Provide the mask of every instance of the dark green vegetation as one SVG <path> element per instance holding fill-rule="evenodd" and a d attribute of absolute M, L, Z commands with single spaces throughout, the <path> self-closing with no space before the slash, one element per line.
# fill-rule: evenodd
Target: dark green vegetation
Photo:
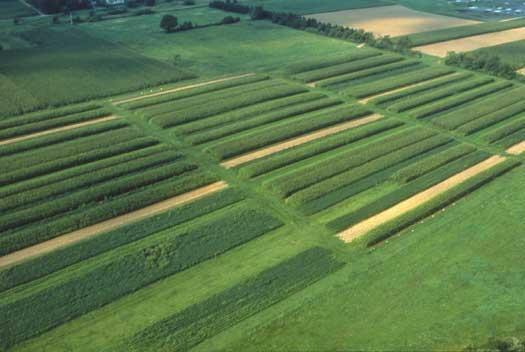
<path fill-rule="evenodd" d="M 14 0 L 0 0 L 0 20 L 8 19 L 12 20 L 13 18 L 18 17 L 31 16 L 37 14 L 32 9 L 27 6 L 23 5 L 20 1 Z"/>
<path fill-rule="evenodd" d="M 525 40 L 517 41 L 505 44 L 498 45 L 482 49 L 476 51 L 480 53 L 485 53 L 490 55 L 494 55 L 498 57 L 505 63 L 511 66 L 516 69 L 520 69 L 525 67 Z"/>
<path fill-rule="evenodd" d="M 351 1 L 339 0 L 326 0 L 321 2 L 314 0 L 295 0 L 291 1 L 287 0 L 284 1 L 280 0 L 246 0 L 245 2 L 255 6 L 262 6 L 270 10 L 278 12 L 288 12 L 300 14 L 307 14 L 345 10 L 354 9 L 365 8 L 379 6 L 384 6 L 393 5 L 393 1 L 385 0 L 355 0 Z"/>

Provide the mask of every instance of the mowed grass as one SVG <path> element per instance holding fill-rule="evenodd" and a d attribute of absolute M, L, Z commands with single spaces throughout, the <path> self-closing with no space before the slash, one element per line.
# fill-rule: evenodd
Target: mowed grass
<path fill-rule="evenodd" d="M 432 218 L 402 233 L 388 243 L 371 251 L 369 255 L 354 253 L 352 263 L 317 286 L 250 319 L 199 346 L 195 351 L 220 350 L 249 351 L 327 350 L 460 350 L 470 343 L 483 343 L 491 336 L 524 336 L 525 321 L 518 307 L 525 305 L 523 270 L 517 266 L 525 248 L 523 214 L 525 198 L 521 190 L 525 181 L 524 168 L 520 167 Z M 294 306 L 297 311 L 283 315 L 282 311 L 290 311 Z"/>
<path fill-rule="evenodd" d="M 93 26 L 86 26 L 82 28 L 91 34 L 115 43 L 120 43 L 149 57 L 170 63 L 176 62 L 177 67 L 190 71 L 199 75 L 216 75 L 251 72 L 257 71 L 262 72 L 280 69 L 291 62 L 299 61 L 305 58 L 325 57 L 328 53 L 332 55 L 357 50 L 353 44 L 275 25 L 265 21 L 242 21 L 238 24 L 223 26 L 216 26 L 168 35 L 158 30 L 158 23 L 152 22 L 151 26 L 138 30 L 129 23 L 134 19 L 128 19 L 120 23 L 113 21 L 102 22 Z M 188 14 L 195 10 L 187 10 Z"/>

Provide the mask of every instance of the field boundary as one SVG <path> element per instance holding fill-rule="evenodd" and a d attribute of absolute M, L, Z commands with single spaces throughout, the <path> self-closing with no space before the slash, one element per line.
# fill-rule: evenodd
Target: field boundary
<path fill-rule="evenodd" d="M 494 156 L 465 170 L 433 186 L 428 189 L 413 196 L 380 213 L 373 216 L 339 233 L 338 236 L 344 242 L 349 243 L 362 236 L 374 229 L 406 213 L 435 198 L 456 186 L 485 171 L 490 169 L 506 160 L 506 158 L 501 156 Z"/>
<path fill-rule="evenodd" d="M 353 128 L 377 121 L 383 118 L 383 116 L 379 114 L 373 114 L 359 119 L 346 122 L 326 128 L 295 138 L 271 146 L 256 150 L 228 160 L 221 163 L 221 166 L 228 168 L 232 168 L 254 160 L 259 159 L 284 150 L 288 149 L 325 137 Z"/>
<path fill-rule="evenodd" d="M 512 146 L 506 150 L 506 153 L 513 155 L 519 155 L 525 152 L 525 141 L 523 141 L 521 142 L 516 144 Z"/>
<path fill-rule="evenodd" d="M 162 201 L 132 212 L 127 213 L 99 223 L 72 232 L 24 249 L 0 257 L 0 268 L 1 268 L 38 256 L 51 252 L 55 250 L 117 228 L 126 225 L 157 215 L 176 207 L 199 199 L 211 194 L 222 190 L 229 186 L 225 181 L 219 181 L 183 194 Z"/>

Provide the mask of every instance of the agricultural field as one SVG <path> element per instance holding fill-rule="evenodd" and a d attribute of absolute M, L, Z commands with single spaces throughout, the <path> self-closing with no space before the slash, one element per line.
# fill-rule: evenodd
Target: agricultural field
<path fill-rule="evenodd" d="M 525 86 L 517 80 L 510 81 L 445 65 L 432 58 L 404 55 L 240 15 L 239 23 L 216 24 L 231 13 L 208 8 L 205 1 L 186 6 L 179 1 L 152 6 L 155 13 L 70 25 L 39 19 L 17 25 L 0 22 L 0 40 L 11 44 L 0 52 L 0 166 L 0 351 L 123 351 L 324 351 L 347 350 L 378 351 L 463 351 L 476 352 L 491 339 L 525 338 L 522 293 L 525 282 L 518 267 L 525 245 L 523 238 L 525 135 Z M 252 1 L 273 9 L 311 13 L 362 8 L 381 10 L 387 1 Z M 166 13 L 205 27 L 165 33 L 158 24 Z"/>
<path fill-rule="evenodd" d="M 504 62 L 512 66 L 517 69 L 521 69 L 525 67 L 525 40 L 518 40 L 510 43 L 493 46 L 477 50 L 478 52 L 491 54 L 492 55 L 496 55 Z"/>
<path fill-rule="evenodd" d="M 339 0 L 326 0 L 321 2 L 314 0 L 245 0 L 244 2 L 258 6 L 263 6 L 274 11 L 285 12 L 291 12 L 301 14 L 311 14 L 315 13 L 335 11 L 366 8 L 382 6 L 394 5 L 394 2 L 389 0 L 355 0 L 351 1 Z"/>
<path fill-rule="evenodd" d="M 34 10 L 23 4 L 17 0 L 0 0 L 0 20 L 8 19 L 12 19 L 16 17 L 22 17 L 35 15 L 36 13 Z"/>

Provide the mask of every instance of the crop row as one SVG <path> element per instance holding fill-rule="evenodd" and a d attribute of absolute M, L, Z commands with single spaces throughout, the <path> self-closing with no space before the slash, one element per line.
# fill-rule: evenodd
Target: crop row
<path fill-rule="evenodd" d="M 163 128 L 168 128 L 198 120 L 222 113 L 271 100 L 293 95 L 305 92 L 307 89 L 301 86 L 293 85 L 282 85 L 271 89 L 258 91 L 251 93 L 242 94 L 215 102 L 212 104 L 205 102 L 188 108 L 152 118 L 151 121 L 157 124 Z"/>
<path fill-rule="evenodd" d="M 512 83 L 507 81 L 500 81 L 460 94 L 436 102 L 411 111 L 411 115 L 419 119 L 431 116 L 465 104 L 472 101 L 501 91 L 512 86 Z"/>
<path fill-rule="evenodd" d="M 267 80 L 269 76 L 261 75 L 252 75 L 254 76 L 249 76 L 207 85 L 195 88 L 187 89 L 143 99 L 127 103 L 122 104 L 123 107 L 134 110 L 135 109 L 143 108 L 156 105 L 163 103 L 177 100 L 213 92 L 229 88 L 257 82 Z"/>
<path fill-rule="evenodd" d="M 495 143 L 500 140 L 517 132 L 525 129 L 525 118 L 521 118 L 494 129 L 487 133 L 482 136 L 484 140 L 490 143 Z"/>
<path fill-rule="evenodd" d="M 352 52 L 339 56 L 331 58 L 320 58 L 307 60 L 287 66 L 285 70 L 288 74 L 297 74 L 309 71 L 311 71 L 337 65 L 347 63 L 354 61 L 360 60 L 382 55 L 381 51 L 373 50 L 368 50 L 363 50 Z"/>
<path fill-rule="evenodd" d="M 187 351 L 204 340 L 209 338 L 240 321 L 270 306 L 303 289 L 340 268 L 344 265 L 334 259 L 328 250 L 318 247 L 314 247 L 261 272 L 254 276 L 209 298 L 188 307 L 181 311 L 151 325 L 133 336 L 128 342 L 129 349 L 133 351 L 153 350 L 160 351 L 174 350 L 181 351 Z"/>
<path fill-rule="evenodd" d="M 422 94 L 414 96 L 406 96 L 406 98 L 396 102 L 388 107 L 389 110 L 397 112 L 402 112 L 422 106 L 450 96 L 456 95 L 469 90 L 477 88 L 495 81 L 491 78 L 478 78 L 476 79 L 471 79 L 452 86 L 448 86 L 434 90 L 426 91 Z"/>
<path fill-rule="evenodd" d="M 373 77 L 377 79 L 382 76 L 385 77 L 401 73 L 407 70 L 410 70 L 418 67 L 420 63 L 414 60 L 405 60 L 401 61 L 397 61 L 389 64 L 381 65 L 358 71 L 333 77 L 317 82 L 316 81 L 316 86 L 323 87 L 335 87 L 343 85 L 346 86 L 352 81 Z"/>
<path fill-rule="evenodd" d="M 356 119 L 371 114 L 367 108 L 357 105 L 345 105 L 332 109 L 311 115 L 312 114 L 303 115 L 298 118 L 288 120 L 277 126 L 272 126 L 233 138 L 212 146 L 207 149 L 221 160 L 233 157 L 250 151 L 259 148 L 291 138 L 295 137 L 340 123 Z"/>
<path fill-rule="evenodd" d="M 324 94 L 316 92 L 308 92 L 306 93 L 300 94 L 272 100 L 243 108 L 231 111 L 201 120 L 200 120 L 177 127 L 177 132 L 184 135 L 190 135 L 195 133 L 204 132 L 211 129 L 229 124 L 233 124 L 264 114 L 276 111 L 277 110 L 294 106 L 305 103 L 316 101 L 327 97 Z"/>
<path fill-rule="evenodd" d="M 457 131 L 466 135 L 469 135 L 480 131 L 496 124 L 507 119 L 517 115 L 525 111 L 525 101 L 521 101 L 505 108 L 486 115 L 463 125 L 458 128 Z"/>
<path fill-rule="evenodd" d="M 525 95 L 525 91 L 521 88 L 517 88 L 484 100 L 474 105 L 470 105 L 456 110 L 452 113 L 442 115 L 437 119 L 433 120 L 434 123 L 439 126 L 447 129 L 454 130 L 465 124 L 473 121 L 488 114 L 497 112 L 499 110 L 521 101 Z"/>
<path fill-rule="evenodd" d="M 403 90 L 374 98 L 370 101 L 374 104 L 384 106 L 384 105 L 388 106 L 401 99 L 440 88 L 444 87 L 457 82 L 465 80 L 473 76 L 471 73 L 457 73 L 453 75 L 448 75 L 444 77 L 424 83 L 420 85 L 413 87 L 407 88 Z"/>
<path fill-rule="evenodd" d="M 497 141 L 497 145 L 502 148 L 506 149 L 511 147 L 514 146 L 519 143 L 523 143 L 525 140 L 525 129 L 521 129 Z"/>
<path fill-rule="evenodd" d="M 519 162 L 512 160 L 508 160 L 500 164 L 461 183 L 450 190 L 425 203 L 413 210 L 403 214 L 371 231 L 366 238 L 366 245 L 370 247 L 375 245 L 387 239 L 436 212 L 470 194 L 498 177 L 503 175 L 518 166 Z"/>
<path fill-rule="evenodd" d="M 241 121 L 233 124 L 228 124 L 222 127 L 205 131 L 201 133 L 195 134 L 188 137 L 188 141 L 195 145 L 210 142 L 225 137 L 229 136 L 252 129 L 256 127 L 264 126 L 271 123 L 288 119 L 301 115 L 314 112 L 323 109 L 331 107 L 342 103 L 338 98 L 326 98 L 311 102 L 297 105 L 272 112 Z"/>
<path fill-rule="evenodd" d="M 343 172 L 301 190 L 295 193 L 288 198 L 288 203 L 297 206 L 314 201 L 324 195 L 331 192 L 337 192 L 338 189 L 344 187 L 369 176 L 387 169 L 405 161 L 411 159 L 435 149 L 450 142 L 450 138 L 438 135 L 400 149 L 392 150 L 392 152 L 364 164 L 360 166 Z"/>
<path fill-rule="evenodd" d="M 392 55 L 382 55 L 364 59 L 345 63 L 298 74 L 294 76 L 294 78 L 307 83 L 312 82 L 319 81 L 336 76 L 342 75 L 367 69 L 403 60 L 404 57 Z"/>
<path fill-rule="evenodd" d="M 13 232 L 0 236 L 0 255 L 4 255 L 66 233 L 80 229 L 144 207 L 166 199 L 192 190 L 216 181 L 216 177 L 197 171 L 185 175 L 181 177 L 173 177 L 164 182 L 151 183 L 148 187 L 142 187 L 114 198 L 109 198 L 90 206 L 82 206 L 75 211 L 64 214 L 57 214 L 58 216 L 40 221 Z M 49 213 L 58 213 L 53 203 L 53 208 L 44 210 Z M 65 208 L 64 201 L 56 204 Z M 79 193 L 72 195 L 78 199 Z M 20 223 L 28 220 L 19 219 Z M 122 190 L 129 186 L 124 185 Z"/>
<path fill-rule="evenodd" d="M 0 301 L 0 314 L 3 318 L 0 324 L 0 341 L 4 349 L 28 338 L 113 301 L 118 298 L 141 288 L 164 277 L 174 274 L 208 259 L 212 258 L 281 226 L 281 221 L 259 210 L 244 206 L 238 206 L 199 223 L 181 228 L 169 229 L 146 238 L 123 246 L 87 261 L 74 269 L 65 270 L 54 275 L 53 280 L 33 287 L 9 296 L 8 300 Z"/>
<path fill-rule="evenodd" d="M 249 178 L 259 176 L 306 159 L 313 157 L 340 147 L 352 144 L 398 127 L 403 125 L 400 121 L 384 120 L 366 125 L 361 127 L 340 132 L 334 135 L 310 142 L 292 149 L 285 150 L 260 159 L 255 160 L 241 167 L 239 173 L 244 176 Z"/>
<path fill-rule="evenodd" d="M 269 187 L 282 197 L 285 198 L 300 190 L 350 169 L 364 164 L 391 152 L 392 151 L 417 143 L 434 135 L 431 131 L 418 128 L 410 128 L 365 145 L 328 156 L 322 160 L 278 177 L 270 181 Z"/>
<path fill-rule="evenodd" d="M 33 258 L 0 271 L 0 292 L 44 276 L 87 259 L 132 242 L 136 241 L 172 227 L 191 221 L 205 215 L 232 205 L 244 199 L 241 193 L 231 187 L 224 190 L 175 208 L 144 220 L 120 227 L 116 229 L 53 251 L 43 256 Z"/>
<path fill-rule="evenodd" d="M 489 155 L 485 152 L 477 151 L 436 169 L 429 173 L 399 188 L 348 214 L 343 215 L 330 221 L 328 225 L 332 230 L 339 231 L 344 230 L 385 210 L 405 200 L 418 193 L 423 191 L 472 166 L 488 158 Z"/>
<path fill-rule="evenodd" d="M 396 89 L 433 79 L 453 73 L 453 69 L 446 67 L 432 67 L 424 69 L 393 77 L 387 80 L 380 80 L 354 86 L 345 90 L 345 93 L 359 98 L 363 98 L 387 92 Z"/>

